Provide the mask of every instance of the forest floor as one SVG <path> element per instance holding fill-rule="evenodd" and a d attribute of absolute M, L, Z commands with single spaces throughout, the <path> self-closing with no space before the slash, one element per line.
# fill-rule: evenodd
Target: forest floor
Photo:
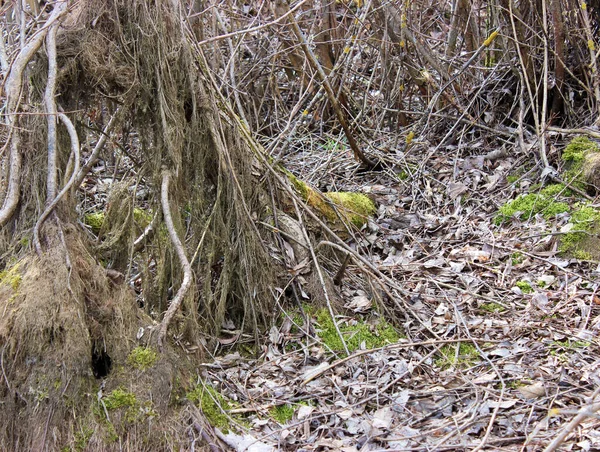
<path fill-rule="evenodd" d="M 280 311 L 280 322 L 270 329 L 260 359 L 250 360 L 228 349 L 226 334 L 219 354 L 202 368 L 202 380 L 216 388 L 221 396 L 211 398 L 224 410 L 220 437 L 237 450 L 395 450 L 592 450 L 600 447 L 600 421 L 597 416 L 600 361 L 598 338 L 600 323 L 599 264 L 593 259 L 574 259 L 561 252 L 561 239 L 573 218 L 569 210 L 555 215 L 518 213 L 499 221 L 499 207 L 523 193 L 540 193 L 539 169 L 523 166 L 532 159 L 512 149 L 493 161 L 483 156 L 492 149 L 483 141 L 441 149 L 418 142 L 405 152 L 391 151 L 385 156 L 389 166 L 382 172 L 360 173 L 349 151 L 333 137 L 318 153 L 309 149 L 313 143 L 300 143 L 284 160 L 294 174 L 324 191 L 356 191 L 370 194 L 379 209 L 352 244 L 381 272 L 404 289 L 400 303 L 392 300 L 394 294 L 365 277 L 369 270 L 351 263 L 338 290 L 345 308 L 334 318 L 351 354 L 347 356 L 328 312 L 313 307 L 307 299 L 303 310 Z M 579 201 L 576 195 L 564 191 L 555 195 L 569 206 Z M 228 432 L 223 427 L 239 425 Z M 560 162 L 558 153 L 549 157 Z"/>

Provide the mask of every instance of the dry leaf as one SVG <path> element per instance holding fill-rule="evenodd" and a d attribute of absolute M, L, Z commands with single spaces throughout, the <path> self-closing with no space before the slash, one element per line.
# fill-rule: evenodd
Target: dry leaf
<path fill-rule="evenodd" d="M 520 393 L 526 398 L 531 399 L 542 397 L 546 395 L 545 385 L 541 382 L 537 382 L 533 384 L 528 386 L 526 386 L 517 388 Z"/>

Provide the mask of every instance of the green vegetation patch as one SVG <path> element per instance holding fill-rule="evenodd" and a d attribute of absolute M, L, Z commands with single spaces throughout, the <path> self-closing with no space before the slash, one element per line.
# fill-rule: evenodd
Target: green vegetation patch
<path fill-rule="evenodd" d="M 217 427 L 225 432 L 230 431 L 230 419 L 225 413 L 232 409 L 232 405 L 214 388 L 207 384 L 200 382 L 193 390 L 186 395 L 187 399 L 196 405 L 200 407 L 204 415 L 212 426 Z"/>
<path fill-rule="evenodd" d="M 585 180 L 585 168 L 590 162 L 588 161 L 591 154 L 600 152 L 599 145 L 583 135 L 572 140 L 565 148 L 562 155 L 562 158 L 566 165 L 566 170 L 564 176 L 567 181 L 574 186 L 582 190 L 587 189 L 587 184 Z"/>
<path fill-rule="evenodd" d="M 131 351 L 127 358 L 127 363 L 133 367 L 140 370 L 145 370 L 153 366 L 156 362 L 158 358 L 158 354 L 152 349 L 147 347 L 138 346 Z"/>
<path fill-rule="evenodd" d="M 468 368 L 479 361 L 479 354 L 477 348 L 472 343 L 462 342 L 458 345 L 458 355 L 456 350 L 457 344 L 449 344 L 440 348 L 438 357 L 434 361 L 435 365 L 445 370 L 454 367 Z"/>
<path fill-rule="evenodd" d="M 84 224 L 90 227 L 95 234 L 99 233 L 105 220 L 105 212 L 92 212 L 84 215 Z"/>
<path fill-rule="evenodd" d="M 269 412 L 271 417 L 280 424 L 285 424 L 291 420 L 292 420 L 293 416 L 295 412 L 295 408 L 290 404 L 284 404 L 282 405 L 278 405 L 273 407 Z"/>
<path fill-rule="evenodd" d="M 574 164 L 583 164 L 586 158 L 586 155 L 590 152 L 598 152 L 599 148 L 597 144 L 584 136 L 580 136 L 573 139 L 565 148 L 562 155 L 562 159 L 566 162 Z"/>
<path fill-rule="evenodd" d="M 499 213 L 494 220 L 495 224 L 499 225 L 517 215 L 522 220 L 526 220 L 537 214 L 541 214 L 548 219 L 570 210 L 570 205 L 566 202 L 555 200 L 560 194 L 567 195 L 567 192 L 562 184 L 554 184 L 543 189 L 538 193 L 533 193 L 522 195 L 500 207 Z"/>
<path fill-rule="evenodd" d="M 137 400 L 135 394 L 129 392 L 122 388 L 117 388 L 110 393 L 110 394 L 103 398 L 104 405 L 108 411 L 115 410 L 121 408 L 132 408 L 136 406 Z"/>
<path fill-rule="evenodd" d="M 559 250 L 563 253 L 582 260 L 600 260 L 600 210 L 589 205 L 579 205 L 574 211 L 571 218 L 572 228 L 573 232 L 569 232 L 561 236 L 560 241 Z"/>
<path fill-rule="evenodd" d="M 331 192 L 323 194 L 315 190 L 286 170 L 285 173 L 294 187 L 307 204 L 316 210 L 324 220 L 332 224 L 339 223 L 340 216 L 345 220 L 350 222 L 359 228 L 366 224 L 368 217 L 374 214 L 377 210 L 375 205 L 369 197 L 361 193 L 345 192 Z"/>
<path fill-rule="evenodd" d="M 389 344 L 395 343 L 399 340 L 399 336 L 394 327 L 381 318 L 376 325 L 370 325 L 364 321 L 359 321 L 354 324 L 346 322 L 338 325 L 340 331 L 343 337 L 349 352 L 359 349 L 363 343 L 367 349 L 377 348 Z M 327 309 L 321 309 L 316 312 L 316 318 L 319 328 L 318 335 L 326 346 L 336 352 L 344 351 L 344 347 L 335 327 L 332 319 Z"/>
<path fill-rule="evenodd" d="M 0 285 L 7 285 L 11 287 L 13 291 L 17 292 L 19 288 L 22 281 L 22 277 L 19 271 L 19 264 L 16 264 L 11 267 L 7 269 L 0 272 Z"/>
<path fill-rule="evenodd" d="M 523 294 L 530 294 L 534 292 L 534 290 L 530 282 L 523 280 L 519 280 L 521 281 L 517 281 L 515 285 L 520 289 Z"/>
<path fill-rule="evenodd" d="M 367 222 L 368 217 L 374 214 L 377 210 L 372 200 L 367 196 L 361 193 L 343 192 L 331 192 L 324 195 L 342 210 L 342 215 L 348 219 L 351 223 L 360 228 Z"/>
<path fill-rule="evenodd" d="M 515 252 L 511 254 L 511 262 L 513 266 L 519 265 L 525 261 L 525 257 L 522 253 L 518 252 Z"/>
<path fill-rule="evenodd" d="M 480 305 L 480 309 L 481 309 L 487 312 L 497 313 L 502 312 L 506 310 L 503 306 L 497 303 L 491 302 L 487 303 L 484 303 Z"/>
<path fill-rule="evenodd" d="M 89 427 L 82 427 L 75 435 L 74 439 L 73 450 L 79 452 L 83 452 L 86 448 L 91 438 L 94 433 L 93 429 Z"/>

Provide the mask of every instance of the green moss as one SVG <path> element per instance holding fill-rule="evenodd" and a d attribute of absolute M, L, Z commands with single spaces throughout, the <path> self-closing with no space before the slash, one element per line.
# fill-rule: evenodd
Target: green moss
<path fill-rule="evenodd" d="M 81 452 L 85 450 L 89 441 L 94 433 L 93 429 L 89 427 L 82 427 L 75 435 L 74 440 L 73 451 Z"/>
<path fill-rule="evenodd" d="M 522 293 L 527 294 L 533 293 L 533 289 L 530 282 L 522 280 L 516 282 L 516 286 L 520 289 Z"/>
<path fill-rule="evenodd" d="M 388 344 L 395 343 L 399 340 L 399 336 L 394 327 L 384 320 L 380 319 L 376 325 L 372 326 L 363 321 L 359 321 L 354 324 L 345 323 L 338 326 L 348 349 L 351 352 L 360 348 L 363 343 L 367 349 L 377 348 Z M 344 350 L 342 342 L 335 328 L 335 326 L 327 309 L 320 309 L 316 314 L 319 329 L 318 334 L 324 344 L 334 351 L 339 352 Z"/>
<path fill-rule="evenodd" d="M 280 424 L 285 424 L 290 421 L 293 417 L 295 410 L 293 406 L 289 404 L 282 405 L 278 405 L 270 409 L 270 416 L 276 421 Z"/>
<path fill-rule="evenodd" d="M 439 356 L 435 359 L 434 363 L 439 367 L 443 369 L 448 369 L 452 367 L 460 367 L 465 368 L 470 367 L 479 360 L 479 354 L 477 348 L 471 343 L 463 342 L 459 344 L 458 356 L 456 352 L 456 345 L 450 344 L 444 346 L 440 348 Z"/>
<path fill-rule="evenodd" d="M 93 213 L 88 213 L 84 215 L 84 224 L 90 227 L 95 234 L 99 233 L 105 219 L 105 215 L 104 212 L 91 212 Z"/>
<path fill-rule="evenodd" d="M 396 174 L 396 176 L 399 181 L 405 181 L 409 179 L 410 175 L 409 173 L 405 171 L 402 171 Z"/>
<path fill-rule="evenodd" d="M 135 224 L 136 223 L 140 228 L 144 229 L 150 224 L 153 218 L 153 214 L 151 211 L 135 207 L 133 211 Z"/>
<path fill-rule="evenodd" d="M 324 150 L 328 152 L 332 152 L 337 151 L 341 148 L 340 143 L 337 141 L 329 138 L 323 146 Z"/>
<path fill-rule="evenodd" d="M 299 179 L 290 172 L 284 168 L 284 172 L 294 187 L 303 199 L 306 201 L 308 200 L 311 190 L 309 186 L 304 182 Z"/>
<path fill-rule="evenodd" d="M 518 181 L 520 177 L 519 175 L 508 175 L 507 178 L 507 182 L 510 184 L 512 184 Z"/>
<path fill-rule="evenodd" d="M 545 187 L 541 190 L 541 195 L 548 197 L 567 196 L 571 196 L 572 192 L 563 184 L 552 184 Z"/>
<path fill-rule="evenodd" d="M 566 170 L 564 174 L 564 179 L 566 180 L 572 185 L 582 190 L 586 190 L 586 184 L 582 177 L 583 170 L 586 160 L 586 156 L 590 153 L 599 151 L 598 145 L 590 140 L 586 137 L 581 136 L 572 140 L 566 147 L 563 152 L 562 157 L 566 164 Z"/>
<path fill-rule="evenodd" d="M 525 261 L 525 257 L 522 253 L 518 252 L 515 252 L 511 254 L 511 262 L 513 266 L 520 264 Z"/>
<path fill-rule="evenodd" d="M 537 194 L 533 193 L 522 195 L 500 207 L 499 213 L 494 220 L 495 224 L 499 225 L 518 214 L 521 220 L 526 220 L 536 214 L 540 213 L 547 219 L 551 218 L 561 213 L 568 212 L 570 208 L 569 203 L 557 201 L 554 198 L 560 193 L 564 193 L 564 186 L 557 184 L 546 187 Z"/>
<path fill-rule="evenodd" d="M 128 364 L 137 369 L 141 370 L 145 370 L 154 365 L 158 358 L 158 356 L 156 352 L 150 348 L 138 346 L 132 350 L 127 359 Z"/>
<path fill-rule="evenodd" d="M 556 349 L 568 350 L 572 350 L 581 349 L 589 347 L 591 343 L 587 341 L 575 340 L 568 338 L 562 341 L 558 340 L 553 342 L 553 347 Z"/>
<path fill-rule="evenodd" d="M 497 313 L 505 311 L 505 308 L 501 305 L 497 303 L 489 302 L 491 303 L 484 303 L 480 305 L 480 309 L 489 312 Z"/>
<path fill-rule="evenodd" d="M 306 203 L 318 212 L 322 218 L 330 223 L 336 223 L 339 219 L 337 209 L 342 218 L 350 222 L 359 228 L 366 224 L 368 217 L 376 212 L 376 208 L 372 200 L 367 196 L 361 193 L 343 192 L 330 192 L 323 195 L 319 192 L 315 190 L 288 171 L 284 169 L 284 172 L 298 193 Z"/>
<path fill-rule="evenodd" d="M 600 233 L 600 210 L 587 204 L 583 204 L 575 207 L 571 216 L 572 230 L 575 232 L 570 232 L 561 236 L 559 250 L 565 254 L 581 260 L 592 260 L 600 255 L 600 239 L 597 238 Z"/>
<path fill-rule="evenodd" d="M 367 222 L 367 218 L 375 213 L 377 210 L 372 200 L 367 196 L 361 193 L 343 192 L 332 192 L 324 194 L 326 197 L 343 210 L 342 211 L 342 215 L 346 217 L 351 223 L 360 228 Z"/>
<path fill-rule="evenodd" d="M 598 152 L 599 150 L 598 145 L 585 136 L 581 136 L 573 139 L 565 148 L 562 155 L 562 159 L 566 162 L 577 163 L 582 164 L 585 160 L 586 154 L 589 152 Z"/>
<path fill-rule="evenodd" d="M 7 269 L 0 272 L 0 285 L 7 285 L 11 287 L 13 291 L 17 292 L 19 288 L 22 281 L 22 277 L 19 271 L 19 264 L 16 264 L 11 267 Z"/>
<path fill-rule="evenodd" d="M 232 408 L 231 404 L 211 386 L 202 382 L 186 395 L 187 399 L 201 408 L 204 415 L 211 425 L 227 432 L 230 428 L 230 422 L 229 418 L 225 413 Z"/>
<path fill-rule="evenodd" d="M 122 388 L 117 388 L 111 392 L 108 396 L 104 397 L 103 401 L 105 406 L 107 410 L 115 410 L 121 408 L 131 408 L 135 407 L 137 402 L 135 394 L 127 391 Z"/>

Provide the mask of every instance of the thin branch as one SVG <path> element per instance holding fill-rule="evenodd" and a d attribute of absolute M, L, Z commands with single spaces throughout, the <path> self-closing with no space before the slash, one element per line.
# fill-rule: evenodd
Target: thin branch
<path fill-rule="evenodd" d="M 324 89 L 347 139 L 348 143 L 354 154 L 356 159 L 360 161 L 367 166 L 371 168 L 376 166 L 376 163 L 367 157 L 360 148 L 348 124 L 344 113 L 329 81 L 328 77 L 319 61 L 310 47 L 306 38 L 295 19 L 291 16 L 290 21 L 293 31 L 300 43 L 302 49 L 309 63 L 317 73 L 323 84 Z"/>
<path fill-rule="evenodd" d="M 244 35 L 253 32 L 269 27 L 280 22 L 288 16 L 292 14 L 297 10 L 303 6 L 308 0 L 303 0 L 283 15 L 267 23 L 246 29 L 217 36 L 198 42 L 197 46 L 200 46 L 216 41 L 240 35 Z M 190 16 L 188 17 L 190 18 L 194 17 L 202 13 L 198 13 Z"/>
<path fill-rule="evenodd" d="M 78 174 L 74 186 L 79 187 L 83 181 L 83 180 L 97 160 L 99 154 L 104 147 L 105 143 L 116 123 L 117 119 L 122 111 L 125 110 L 125 104 L 117 109 L 104 129 L 89 158 L 85 164 L 81 168 Z"/>

